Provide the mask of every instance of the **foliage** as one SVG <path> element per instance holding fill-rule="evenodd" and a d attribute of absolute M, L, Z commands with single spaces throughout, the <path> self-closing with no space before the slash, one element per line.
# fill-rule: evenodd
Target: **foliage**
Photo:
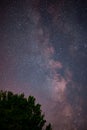
<path fill-rule="evenodd" d="M 0 129 L 3 130 L 3 129 L 6 130 L 42 130 L 45 126 L 46 120 L 44 119 L 44 115 L 43 115 L 41 110 L 41 106 L 40 104 L 36 104 L 35 102 L 35 98 L 32 96 L 30 96 L 27 98 L 24 97 L 24 94 L 19 94 L 21 95 L 16 94 L 12 94 L 14 93 L 7 91 L 9 92 L 5 91 L 0 91 Z M 51 127 L 50 123 L 49 125 L 45 127 L 47 128 L 44 128 L 44 130 L 52 130 Z"/>

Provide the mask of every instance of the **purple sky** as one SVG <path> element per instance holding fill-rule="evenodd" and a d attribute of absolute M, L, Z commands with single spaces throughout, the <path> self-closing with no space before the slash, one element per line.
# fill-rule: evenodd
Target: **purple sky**
<path fill-rule="evenodd" d="M 35 96 L 37 100 L 42 106 L 43 111 L 45 114 L 47 121 L 52 123 L 53 130 L 78 130 L 82 129 L 87 130 L 87 106 L 86 102 L 87 98 L 87 31 L 86 27 L 87 19 L 87 8 L 85 0 L 69 1 L 63 0 L 59 1 L 55 0 L 18 0 L 20 1 L 14 0 L 1 0 L 0 3 L 0 90 L 9 90 L 18 93 L 24 92 L 26 96 L 31 95 Z"/>

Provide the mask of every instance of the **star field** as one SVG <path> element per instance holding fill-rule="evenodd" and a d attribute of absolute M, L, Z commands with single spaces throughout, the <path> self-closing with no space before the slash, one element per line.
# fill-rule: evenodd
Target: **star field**
<path fill-rule="evenodd" d="M 13 91 L 19 93 L 24 92 L 26 96 L 30 95 L 34 95 L 38 102 L 42 103 L 42 108 L 45 113 L 48 122 L 52 122 L 53 130 L 61 130 L 65 129 L 70 130 L 70 129 L 74 130 L 87 129 L 87 111 L 86 113 L 87 107 L 86 103 L 87 97 L 87 30 L 86 26 L 87 20 L 87 8 L 85 0 L 69 1 L 64 0 L 60 1 L 52 0 L 18 0 L 20 1 L 15 0 L 11 1 L 12 0 L 1 0 L 0 3 L 0 90 L 8 90 Z"/>

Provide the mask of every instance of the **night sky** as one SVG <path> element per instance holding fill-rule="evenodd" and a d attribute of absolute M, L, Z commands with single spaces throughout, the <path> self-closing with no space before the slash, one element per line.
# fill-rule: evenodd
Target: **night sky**
<path fill-rule="evenodd" d="M 35 96 L 36 100 L 42 105 L 42 109 L 45 114 L 47 121 L 52 123 L 53 130 L 87 130 L 87 4 L 86 0 L 41 0 L 0 0 L 0 90 L 9 90 L 15 93 L 20 93 L 24 92 L 25 96 L 31 95 Z"/>

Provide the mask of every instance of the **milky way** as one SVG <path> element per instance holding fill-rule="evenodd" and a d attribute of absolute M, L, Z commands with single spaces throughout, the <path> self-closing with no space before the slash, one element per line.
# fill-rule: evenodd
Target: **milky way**
<path fill-rule="evenodd" d="M 73 1 L 60 0 L 62 1 L 52 0 L 18 0 L 20 1 L 15 0 L 11 1 L 12 0 L 2 0 L 0 3 L 0 89 L 5 90 L 9 90 L 18 93 L 24 92 L 26 96 L 31 95 L 35 96 L 37 100 L 41 105 L 46 117 L 47 121 L 52 123 L 53 130 L 78 130 L 82 129 L 87 130 L 87 102 L 86 104 L 87 96 L 87 31 L 86 27 L 87 19 L 87 9 L 86 2 L 77 0 L 77 1 L 71 0 Z"/>

